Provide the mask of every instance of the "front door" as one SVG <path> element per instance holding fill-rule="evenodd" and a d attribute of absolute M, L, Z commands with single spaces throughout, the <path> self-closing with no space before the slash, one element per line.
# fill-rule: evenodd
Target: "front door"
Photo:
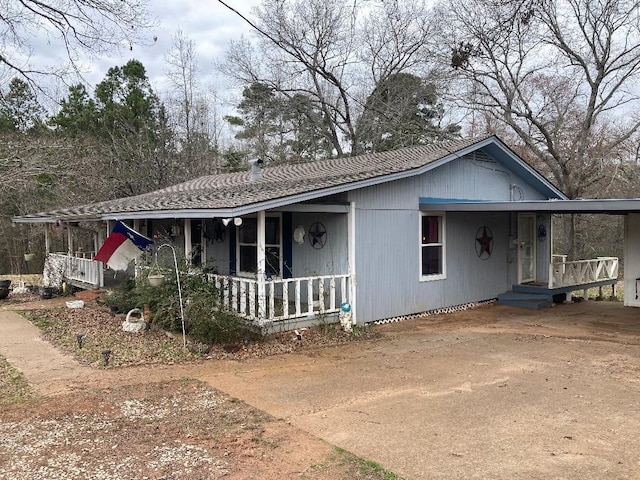
<path fill-rule="evenodd" d="M 535 222 L 536 218 L 534 214 L 520 214 L 518 217 L 518 271 L 519 283 L 523 283 L 535 281 L 536 277 L 536 261 Z"/>

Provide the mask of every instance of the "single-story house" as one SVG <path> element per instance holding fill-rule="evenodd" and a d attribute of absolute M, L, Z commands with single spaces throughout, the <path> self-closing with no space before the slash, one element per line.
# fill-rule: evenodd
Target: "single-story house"
<path fill-rule="evenodd" d="M 147 237 L 168 237 L 193 268 L 202 268 L 220 288 L 222 299 L 228 307 L 266 328 L 289 329 L 337 316 L 343 303 L 350 303 L 353 322 L 375 322 L 498 298 L 537 306 L 549 304 L 552 295 L 616 282 L 619 259 L 610 257 L 574 262 L 553 255 L 552 213 L 636 213 L 626 229 L 640 238 L 640 200 L 570 200 L 494 135 L 350 157 L 265 167 L 258 161 L 252 162 L 251 171 L 210 175 L 141 195 L 14 218 L 14 222 L 63 224 L 71 227 L 87 220 L 102 225 L 95 235 L 95 247 L 100 245 L 116 220 L 124 221 Z M 70 234 L 68 251 L 57 255 L 66 262 L 65 278 L 85 286 L 101 286 L 104 274 L 101 263 L 75 255 Z M 624 270 L 629 275 L 640 277 L 640 253 L 627 252 L 626 258 L 633 263 Z M 631 299 L 636 292 L 628 287 Z"/>

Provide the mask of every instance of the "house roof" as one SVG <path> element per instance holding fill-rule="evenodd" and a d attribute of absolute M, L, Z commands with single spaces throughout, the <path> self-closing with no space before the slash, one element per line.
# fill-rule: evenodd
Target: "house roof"
<path fill-rule="evenodd" d="M 405 148 L 392 151 L 293 164 L 263 167 L 261 180 L 252 180 L 250 172 L 244 172 L 209 175 L 159 190 L 139 195 L 75 207 L 17 217 L 13 220 L 18 223 L 42 223 L 60 220 L 107 220 L 145 218 L 199 218 L 203 216 L 225 217 L 243 215 L 261 210 L 281 207 L 355 189 L 417 175 L 485 146 L 494 155 L 499 154 L 538 188 L 551 198 L 566 198 L 563 194 L 523 161 L 495 136 L 486 136 Z"/>

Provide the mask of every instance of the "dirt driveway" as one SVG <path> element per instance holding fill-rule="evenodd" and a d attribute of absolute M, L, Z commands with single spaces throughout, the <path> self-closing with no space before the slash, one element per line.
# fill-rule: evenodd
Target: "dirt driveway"
<path fill-rule="evenodd" d="M 188 365 L 99 370 L 67 365 L 56 378 L 38 371 L 26 376 L 39 390 L 60 395 L 82 390 L 83 385 L 102 386 L 146 384 L 191 376 L 320 438 L 379 464 L 408 479 L 640 479 L 640 438 L 640 310 L 608 302 L 586 302 L 538 311 L 492 306 L 446 315 L 433 316 L 379 327 L 385 335 L 379 340 L 308 350 L 303 353 L 242 361 L 210 361 Z M 303 458 L 321 447 L 308 439 L 296 449 Z M 270 472 L 280 472 L 280 478 L 316 478 L 284 475 L 281 466 L 272 466 Z"/>
<path fill-rule="evenodd" d="M 225 366 L 218 372 L 215 365 L 192 372 L 199 378 L 224 391 L 351 452 L 376 461 L 403 477 L 433 479 L 551 479 L 640 478 L 640 439 L 640 311 L 609 302 L 586 302 L 539 311 L 531 311 L 495 306 L 383 326 L 387 338 L 379 341 Z"/>

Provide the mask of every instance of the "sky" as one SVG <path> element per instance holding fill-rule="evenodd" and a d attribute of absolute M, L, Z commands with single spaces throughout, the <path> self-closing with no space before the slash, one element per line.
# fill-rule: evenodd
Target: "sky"
<path fill-rule="evenodd" d="M 149 40 L 149 45 L 134 45 L 132 50 L 125 48 L 103 55 L 82 57 L 80 63 L 83 73 L 83 77 L 91 92 L 97 83 L 101 82 L 105 77 L 109 68 L 126 64 L 131 59 L 140 60 L 145 67 L 152 86 L 160 94 L 166 89 L 166 55 L 170 52 L 174 35 L 180 30 L 187 39 L 194 41 L 198 66 L 203 84 L 215 87 L 219 95 L 226 97 L 225 90 L 231 88 L 227 81 L 216 73 L 215 62 L 223 59 L 226 48 L 230 41 L 240 39 L 242 35 L 251 37 L 251 28 L 236 14 L 217 1 L 187 0 L 168 2 L 161 0 L 149 0 L 149 10 L 157 25 L 144 34 Z M 63 48 L 41 34 L 34 43 L 30 61 L 36 65 L 49 65 L 67 60 Z M 250 17 L 252 7 L 258 4 L 260 0 L 227 0 L 228 4 L 244 15 Z M 66 96 L 67 91 L 65 86 L 57 96 L 61 97 Z M 69 79 L 72 84 L 78 82 L 74 79 Z"/>

